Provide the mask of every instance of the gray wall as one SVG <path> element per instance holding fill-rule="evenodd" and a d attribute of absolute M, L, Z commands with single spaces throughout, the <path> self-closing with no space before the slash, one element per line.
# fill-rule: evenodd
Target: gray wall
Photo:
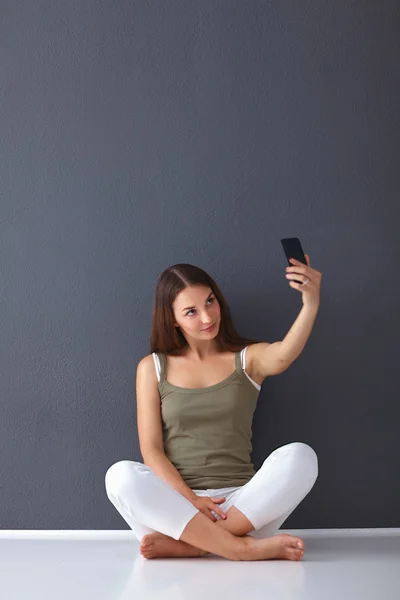
<path fill-rule="evenodd" d="M 283 528 L 399 527 L 399 287 L 399 70 L 400 9 L 397 0 L 350 2 L 185 1 L 118 2 L 65 0 L 25 2 L 1 1 L 1 175 L 1 350 L 0 393 L 1 527 L 7 529 L 129 529 L 106 496 L 103 477 L 109 466 L 120 459 L 142 460 L 137 437 L 135 383 L 137 362 L 148 353 L 153 296 L 158 273 L 175 261 L 199 264 L 216 279 L 226 296 L 239 332 L 268 341 L 283 339 L 301 308 L 301 294 L 290 288 L 284 274 L 286 262 L 279 240 L 286 236 L 299 236 L 313 266 L 323 273 L 320 311 L 311 336 L 302 354 L 285 373 L 264 382 L 254 420 L 254 463 L 257 469 L 275 448 L 295 440 L 309 443 L 319 455 L 320 475 L 312 491 L 288 519 Z"/>

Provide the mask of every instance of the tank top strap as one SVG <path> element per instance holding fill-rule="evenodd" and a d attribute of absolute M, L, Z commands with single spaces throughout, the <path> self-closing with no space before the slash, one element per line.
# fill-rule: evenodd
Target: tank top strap
<path fill-rule="evenodd" d="M 235 364 L 236 372 L 241 375 L 243 374 L 243 371 L 241 361 L 241 351 L 237 351 L 236 353 L 235 351 Z"/>
<path fill-rule="evenodd" d="M 162 384 L 165 380 L 166 368 L 166 363 L 165 354 L 160 352 L 158 352 L 157 355 L 159 357 L 160 365 L 160 382 L 158 383 Z"/>

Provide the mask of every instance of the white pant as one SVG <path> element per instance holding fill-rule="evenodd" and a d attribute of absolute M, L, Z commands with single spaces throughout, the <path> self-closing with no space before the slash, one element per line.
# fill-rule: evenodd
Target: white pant
<path fill-rule="evenodd" d="M 318 475 L 318 460 L 315 451 L 308 445 L 301 442 L 293 442 L 278 448 L 269 455 L 252 479 L 242 486 L 202 490 L 193 490 L 197 496 L 226 497 L 225 503 L 217 505 L 226 513 L 232 504 L 247 517 L 255 528 L 248 534 L 259 539 L 273 536 L 291 513 L 312 488 Z M 112 465 L 106 472 L 105 481 L 106 492 L 109 499 L 140 540 L 146 534 L 157 531 L 178 540 L 189 521 L 200 511 L 187 499 L 154 473 L 149 467 L 139 462 L 123 460 Z M 212 511 L 218 521 L 220 516 Z"/>

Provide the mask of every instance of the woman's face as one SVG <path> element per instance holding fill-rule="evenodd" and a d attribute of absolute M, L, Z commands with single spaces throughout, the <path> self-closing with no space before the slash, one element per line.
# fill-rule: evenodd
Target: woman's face
<path fill-rule="evenodd" d="M 201 285 L 184 288 L 177 296 L 173 304 L 173 309 L 175 320 L 174 325 L 179 327 L 183 333 L 193 338 L 208 340 L 214 338 L 218 333 L 220 322 L 220 307 L 218 302 L 210 287 Z M 203 330 L 215 323 L 215 327 L 209 332 Z"/>

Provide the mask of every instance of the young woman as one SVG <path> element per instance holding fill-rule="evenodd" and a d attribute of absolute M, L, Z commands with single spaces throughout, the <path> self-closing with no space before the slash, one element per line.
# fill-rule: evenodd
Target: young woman
<path fill-rule="evenodd" d="M 105 482 L 107 496 L 141 542 L 140 553 L 145 558 L 170 557 L 201 557 L 211 552 L 231 560 L 301 559 L 304 553 L 304 542 L 300 537 L 275 533 L 312 488 L 318 475 L 318 459 L 313 449 L 305 443 L 293 442 L 278 448 L 267 457 L 256 473 L 251 460 L 252 421 L 262 383 L 265 378 L 281 373 L 299 356 L 310 334 L 319 308 L 321 273 L 311 267 L 307 254 L 307 266 L 291 258 L 292 266 L 285 269 L 289 285 L 302 293 L 303 307 L 284 340 L 270 343 L 241 337 L 234 327 L 226 301 L 216 282 L 203 269 L 187 264 L 176 264 L 164 270 L 157 281 L 153 314 L 150 354 L 140 361 L 137 368 L 137 418 L 140 449 L 145 463 L 122 459 L 107 470 Z"/>

